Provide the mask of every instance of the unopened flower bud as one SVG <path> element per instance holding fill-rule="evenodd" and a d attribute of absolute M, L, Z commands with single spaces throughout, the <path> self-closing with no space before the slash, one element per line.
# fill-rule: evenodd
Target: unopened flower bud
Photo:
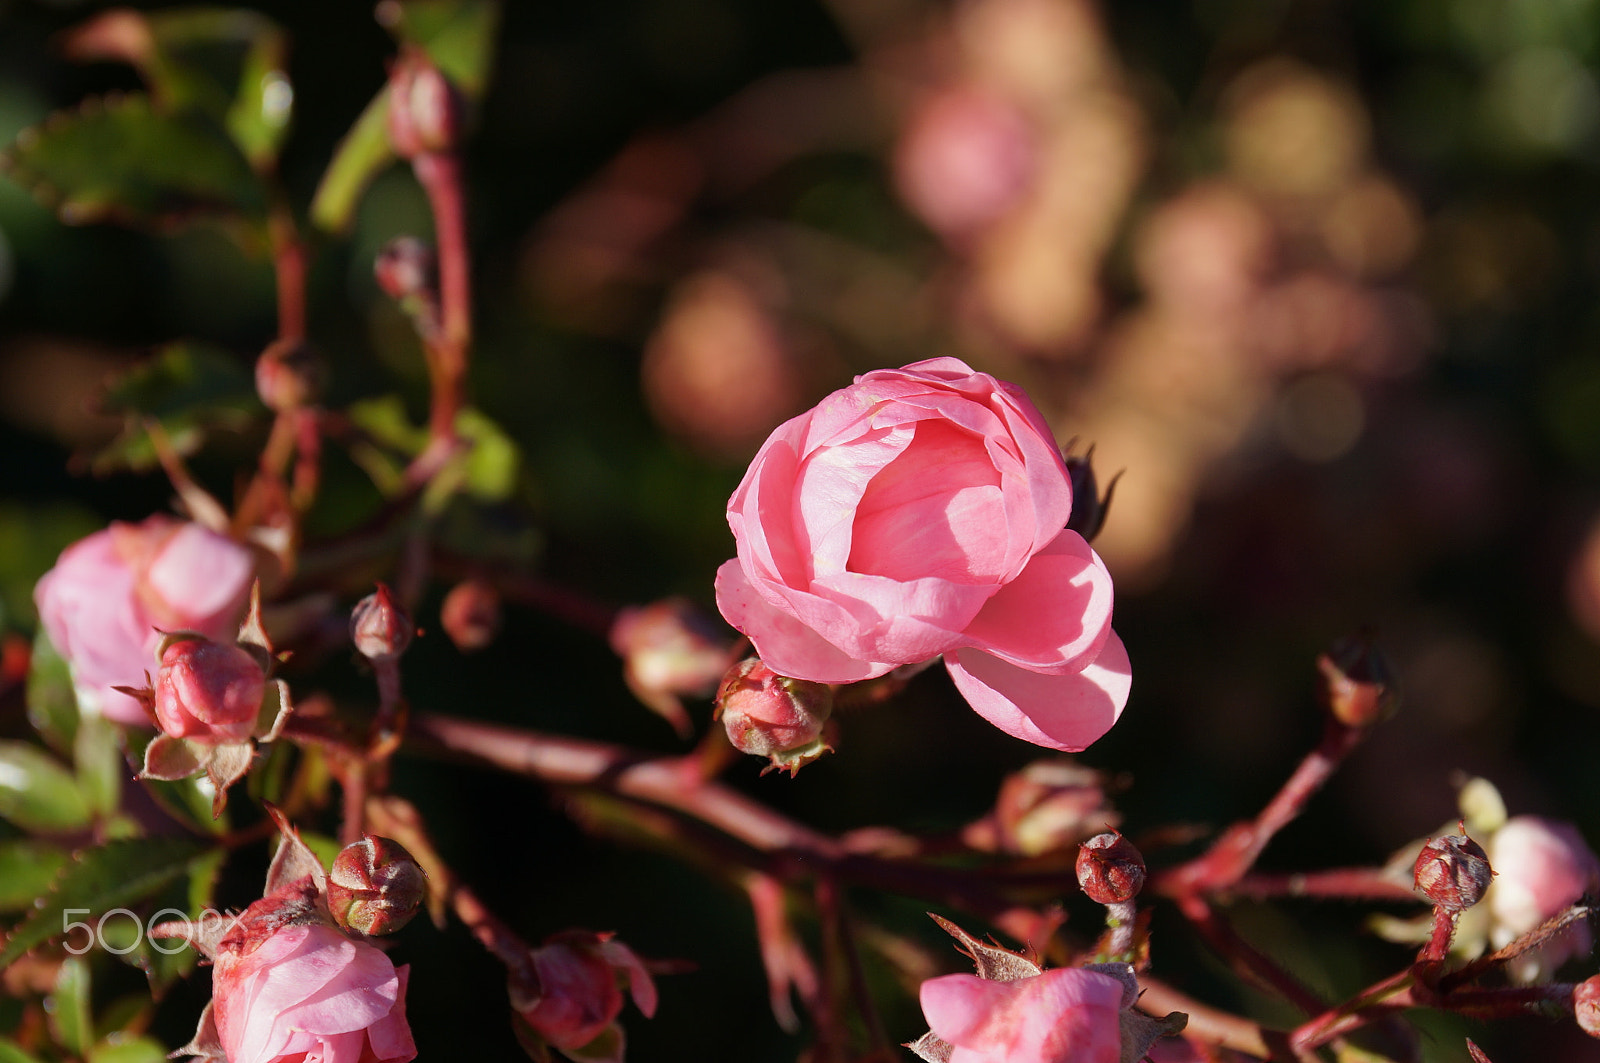
<path fill-rule="evenodd" d="M 1072 505 L 1066 528 L 1079 534 L 1087 541 L 1092 541 L 1102 528 L 1109 512 L 1118 477 L 1113 477 L 1103 496 L 1099 494 L 1097 481 L 1092 465 L 1094 448 L 1092 444 L 1082 457 L 1069 453 L 1065 454 L 1064 459 L 1071 487 Z"/>
<path fill-rule="evenodd" d="M 280 339 L 268 346 L 258 358 L 255 369 L 255 381 L 257 392 L 264 405 L 276 413 L 313 404 L 320 398 L 325 380 L 324 367 L 302 340 Z"/>
<path fill-rule="evenodd" d="M 188 632 L 168 636 L 160 648 L 160 664 L 153 690 L 153 710 L 164 733 L 176 738 L 187 738 L 210 745 L 244 742 L 252 736 L 265 691 L 265 673 L 256 658 L 236 644 L 215 642 Z"/>
<path fill-rule="evenodd" d="M 374 260 L 374 276 L 381 289 L 389 296 L 397 301 L 432 293 L 435 282 L 436 262 L 433 250 L 419 239 L 407 236 L 392 239 L 380 251 Z"/>
<path fill-rule="evenodd" d="M 1322 704 L 1339 722 L 1351 727 L 1368 727 L 1389 719 L 1399 708 L 1399 689 L 1391 668 L 1385 656 L 1365 636 L 1352 636 L 1340 640 L 1326 653 L 1319 657 L 1317 664 L 1321 679 L 1319 693 Z"/>
<path fill-rule="evenodd" d="M 391 145 L 400 158 L 411 159 L 419 155 L 447 152 L 456 146 L 460 130 L 460 102 L 451 84 L 423 53 L 410 50 L 402 56 L 391 71 L 389 82 L 388 132 Z"/>
<path fill-rule="evenodd" d="M 823 727 L 833 709 L 834 695 L 832 686 L 780 676 L 757 657 L 750 657 L 729 669 L 717 691 L 716 708 L 732 744 L 742 752 L 770 758 L 772 767 L 792 773 L 830 749 L 823 738 Z"/>
<path fill-rule="evenodd" d="M 409 852 L 396 841 L 370 834 L 342 849 L 336 857 L 328 874 L 327 891 L 329 909 L 341 927 L 369 935 L 382 935 L 396 932 L 406 925 L 421 908 L 427 893 L 427 877 Z"/>
<path fill-rule="evenodd" d="M 1600 1038 L 1600 974 L 1589 978 L 1576 986 L 1573 995 L 1574 1012 L 1577 1023 L 1583 1031 L 1592 1037 Z"/>
<path fill-rule="evenodd" d="M 1433 838 L 1424 846 L 1415 864 L 1415 884 L 1436 906 L 1456 914 L 1477 904 L 1490 884 L 1494 874 L 1484 849 L 1464 833 Z"/>
<path fill-rule="evenodd" d="M 393 659 L 401 655 L 409 645 L 415 633 L 415 628 L 410 618 L 395 602 L 387 586 L 379 582 L 375 592 L 359 601 L 353 609 L 351 616 L 351 637 L 359 653 L 373 661 Z"/>
<path fill-rule="evenodd" d="M 608 635 L 612 648 L 623 660 L 627 685 L 646 703 L 662 712 L 661 702 L 675 702 L 679 696 L 702 697 L 710 695 L 729 668 L 730 644 L 726 631 L 687 598 L 672 597 L 641 606 L 629 606 L 619 611 Z"/>
<path fill-rule="evenodd" d="M 1109 905 L 1128 902 L 1138 895 L 1145 881 L 1146 871 L 1142 855 L 1126 838 L 1114 831 L 1097 835 L 1081 845 L 1076 863 L 1078 881 L 1086 894 L 1097 903 Z"/>
<path fill-rule="evenodd" d="M 461 652 L 475 652 L 488 646 L 498 632 L 501 621 L 501 600 L 498 591 L 484 580 L 471 579 L 459 583 L 448 592 L 441 606 L 440 623 L 447 635 Z"/>
<path fill-rule="evenodd" d="M 993 818 L 999 833 L 998 842 L 1005 850 L 1031 856 L 1068 848 L 1096 833 L 1117 825 L 1119 816 L 1107 806 L 1101 773 L 1089 768 L 1060 758 L 1036 761 L 1009 776 L 1001 783 Z"/>

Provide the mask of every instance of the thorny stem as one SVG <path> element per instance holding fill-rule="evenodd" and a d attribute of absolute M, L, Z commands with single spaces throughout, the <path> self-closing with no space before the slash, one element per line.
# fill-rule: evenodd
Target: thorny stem
<path fill-rule="evenodd" d="M 1133 900 L 1106 905 L 1106 924 L 1110 932 L 1109 941 L 1109 952 L 1114 960 L 1129 961 L 1133 950 L 1137 916 L 1137 906 Z"/>
<path fill-rule="evenodd" d="M 1433 925 L 1430 938 L 1419 953 L 1413 970 L 1419 982 L 1431 989 L 1437 982 L 1443 968 L 1456 927 L 1459 913 L 1449 911 L 1445 907 L 1436 905 L 1433 912 Z"/>

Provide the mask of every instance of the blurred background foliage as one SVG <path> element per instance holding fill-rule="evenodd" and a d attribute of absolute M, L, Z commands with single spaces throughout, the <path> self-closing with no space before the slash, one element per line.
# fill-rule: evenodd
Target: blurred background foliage
<path fill-rule="evenodd" d="M 1370 625 L 1403 676 L 1405 705 L 1266 855 L 1267 868 L 1371 863 L 1451 818 L 1461 772 L 1492 778 L 1513 810 L 1571 818 L 1600 839 L 1600 341 L 1600 0 L 1164 0 L 1097 6 L 1082 0 L 766 0 L 600 0 L 584 4 L 506 4 L 467 156 L 478 329 L 471 390 L 497 448 L 487 497 L 451 544 L 605 603 L 683 593 L 709 603 L 713 570 L 731 552 L 722 503 L 770 428 L 866 369 L 950 353 L 1029 389 L 1058 430 L 1121 480 L 1099 547 L 1118 579 L 1117 625 L 1135 661 L 1134 695 L 1122 723 L 1081 759 L 1124 777 L 1125 830 L 1223 823 L 1256 810 L 1316 736 L 1312 660 L 1336 636 Z M 95 460 L 122 432 L 129 371 L 183 340 L 204 383 L 193 468 L 223 498 L 266 434 L 248 382 L 254 357 L 276 332 L 272 264 L 216 221 L 148 229 L 64 223 L 17 168 L 0 198 L 0 630 L 32 635 L 31 584 L 66 543 L 105 523 L 169 507 L 167 482 Z M 743 896 L 668 858 L 589 839 L 523 782 L 404 760 L 396 784 L 422 806 L 461 872 L 533 939 L 573 924 L 613 930 L 646 955 L 693 958 L 700 971 L 667 980 L 656 1020 L 626 1020 L 634 1059 L 792 1059 L 799 1043 L 772 1024 Z M 966 711 L 940 674 L 926 674 L 897 702 L 845 719 L 840 751 L 790 781 L 735 767 L 740 785 L 828 830 L 883 824 L 945 832 L 985 811 L 1001 776 L 1032 757 Z M 537 596 L 512 607 L 497 643 L 467 663 L 443 637 L 422 638 L 406 659 L 407 692 L 417 706 L 673 750 L 669 729 L 631 700 L 604 641 L 549 614 Z M 411 326 L 372 281 L 372 257 L 394 235 L 429 233 L 427 202 L 407 170 L 380 172 L 341 232 L 314 237 L 308 332 L 331 369 L 330 406 L 364 402 L 366 429 L 397 444 L 426 409 L 426 375 Z M 293 113 L 277 169 L 301 218 L 339 141 L 382 84 L 394 43 L 365 4 L 260 4 L 286 32 Z M 140 89 L 128 65 L 70 60 L 62 34 L 103 10 L 92 2 L 9 0 L 0 4 L 0 141 L 92 96 Z M 505 1027 L 460 1025 L 500 993 L 500 974 L 461 932 L 414 928 L 400 950 L 415 966 L 412 1013 L 423 1055 L 517 1052 Z M 1360 913 L 1287 903 L 1240 918 L 1313 984 L 1348 993 L 1399 955 L 1356 933 Z M 1424 1047 L 1434 1060 L 1461 1060 L 1464 1028 L 1496 1058 L 1598 1058 L 1591 1042 L 1530 1022 L 1491 1032 L 1444 1023 Z M 1188 943 L 1175 918 L 1157 915 L 1157 971 L 1233 1007 L 1263 1007 Z M 331 446 L 311 533 L 347 530 L 382 501 L 362 465 Z M 336 653 L 290 679 L 359 705 L 370 682 Z M 941 950 L 915 903 L 862 894 L 863 915 Z M 920 1033 L 913 994 L 876 966 L 892 1037 Z M 205 992 L 190 984 L 159 1011 L 158 1032 L 179 1044 Z M 21 733 L 20 700 L 12 688 L 0 724 Z M 442 581 L 418 615 L 434 630 Z M 232 874 L 242 904 L 260 870 Z"/>

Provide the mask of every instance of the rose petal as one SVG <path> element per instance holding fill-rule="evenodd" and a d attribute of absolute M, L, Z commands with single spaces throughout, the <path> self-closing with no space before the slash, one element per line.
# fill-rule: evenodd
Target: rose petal
<path fill-rule="evenodd" d="M 145 577 L 148 586 L 170 611 L 172 622 L 219 639 L 235 634 L 230 630 L 215 630 L 219 625 L 226 629 L 236 625 L 248 597 L 254 566 L 250 552 L 236 543 L 200 525 L 191 523 L 182 525 L 170 536 L 152 561 Z"/>
<path fill-rule="evenodd" d="M 955 684 L 974 710 L 1006 733 L 1038 745 L 1068 752 L 1079 752 L 1104 734 L 1116 721 L 1126 703 L 1131 680 L 1128 658 L 1120 640 L 1111 632 L 1095 661 L 1080 672 L 1056 675 L 1028 671 L 972 648 L 945 654 L 944 660 Z"/>
<path fill-rule="evenodd" d="M 987 602 L 964 632 L 972 647 L 1029 670 L 1063 674 L 1080 670 L 1085 658 L 1094 659 L 1109 634 L 1113 607 L 1113 589 L 1110 574 L 1087 542 L 1077 532 L 1063 531 L 1011 582 L 1000 588 Z"/>
<path fill-rule="evenodd" d="M 1119 1022 L 1122 986 L 1107 975 L 1075 968 L 1057 968 L 1034 977 L 1008 981 L 989 981 L 964 973 L 927 980 L 921 985 L 920 998 L 924 1014 L 935 1035 L 957 1047 L 951 1061 L 961 1060 L 963 1050 L 974 1053 L 970 1058 L 1007 1063 L 1118 1063 L 1121 1041 Z"/>
<path fill-rule="evenodd" d="M 850 656 L 830 643 L 791 614 L 768 603 L 752 586 L 737 558 L 724 563 L 715 578 L 718 608 L 732 626 L 749 636 L 757 651 L 772 669 L 782 675 L 819 682 L 839 683 L 854 682 L 886 674 L 896 664 L 864 661 Z"/>

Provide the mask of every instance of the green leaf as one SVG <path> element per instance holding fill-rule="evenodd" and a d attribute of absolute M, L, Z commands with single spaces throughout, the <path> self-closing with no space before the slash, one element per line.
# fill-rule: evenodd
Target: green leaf
<path fill-rule="evenodd" d="M 29 721 L 49 746 L 63 753 L 72 751 L 79 722 L 79 710 L 69 666 L 52 644 L 45 630 L 41 626 L 34 640 L 26 691 Z"/>
<path fill-rule="evenodd" d="M 369 185 L 395 158 L 388 140 L 388 91 L 386 85 L 366 107 L 337 147 L 314 196 L 309 212 L 312 223 L 326 231 L 342 234 L 348 230 L 361 197 Z"/>
<path fill-rule="evenodd" d="M 274 163 L 289 129 L 294 93 L 286 72 L 287 38 L 274 24 L 272 32 L 259 35 L 247 54 L 240 77 L 238 93 L 225 118 L 226 128 L 247 158 L 260 170 Z"/>
<path fill-rule="evenodd" d="M 424 508 L 436 514 L 452 494 L 459 492 L 481 502 L 504 501 L 515 488 L 521 456 L 516 445 L 499 426 L 479 410 L 467 407 L 457 415 L 455 430 L 469 445 L 434 478 L 424 498 Z M 388 447 L 388 452 L 372 447 L 352 447 L 352 456 L 370 474 L 379 489 L 389 494 L 400 487 L 404 462 L 396 456 L 407 458 L 418 455 L 429 440 L 427 429 L 411 424 L 400 397 L 388 395 L 354 404 L 348 410 L 350 418 L 367 432 L 371 439 Z"/>
<path fill-rule="evenodd" d="M 52 995 L 51 1024 L 58 1042 L 73 1055 L 80 1055 L 94 1040 L 90 998 L 91 976 L 89 966 L 83 957 L 71 956 L 62 962 Z"/>
<path fill-rule="evenodd" d="M 165 1063 L 167 1056 L 166 1047 L 151 1038 L 141 1036 L 132 1038 L 124 1038 L 114 1041 L 108 1039 L 90 1049 L 87 1055 L 88 1063 Z"/>
<path fill-rule="evenodd" d="M 34 839 L 17 839 L 0 842 L 0 912 L 22 912 L 31 908 L 34 900 L 47 892 L 56 876 L 68 861 L 68 853 L 60 847 Z"/>
<path fill-rule="evenodd" d="M 77 111 L 59 111 L 40 126 L 25 130 L 0 161 L 15 180 L 55 206 L 63 221 L 74 224 L 111 219 L 131 224 L 166 226 L 200 212 L 258 218 L 265 213 L 266 196 L 262 184 L 235 143 L 215 122 L 195 112 L 161 113 L 144 95 L 87 100 Z"/>
<path fill-rule="evenodd" d="M 0 816 L 29 831 L 44 832 L 61 832 L 77 830 L 87 826 L 93 816 L 75 777 L 61 764 L 42 750 L 25 742 L 0 741 Z"/>
<path fill-rule="evenodd" d="M 0 1038 L 0 1063 L 42 1063 L 39 1059 L 25 1051 L 15 1042 L 6 1038 Z"/>
<path fill-rule="evenodd" d="M 212 851 L 186 838 L 146 838 L 121 840 L 78 853 L 36 909 L 12 930 L 0 952 L 0 970 L 7 966 L 36 945 L 64 933 L 69 923 L 91 921 L 110 910 L 144 900 L 192 869 L 197 860 Z"/>
<path fill-rule="evenodd" d="M 124 766 L 120 729 L 100 716 L 81 720 L 74 743 L 74 760 L 80 789 L 94 814 L 105 817 L 119 807 Z"/>
<path fill-rule="evenodd" d="M 104 403 L 109 410 L 125 414 L 126 425 L 120 436 L 92 459 L 91 468 L 100 475 L 119 470 L 147 471 L 158 466 L 156 450 L 143 424 L 147 418 L 159 422 L 179 454 L 191 454 L 211 431 L 239 431 L 261 415 L 262 408 L 255 392 L 252 375 L 229 352 L 203 343 L 179 342 L 160 348 L 152 358 L 127 372 L 105 392 Z"/>
<path fill-rule="evenodd" d="M 500 9 L 498 0 L 405 0 L 383 10 L 396 13 L 388 27 L 400 41 L 422 47 L 434 64 L 470 99 L 480 98 L 488 82 Z"/>

